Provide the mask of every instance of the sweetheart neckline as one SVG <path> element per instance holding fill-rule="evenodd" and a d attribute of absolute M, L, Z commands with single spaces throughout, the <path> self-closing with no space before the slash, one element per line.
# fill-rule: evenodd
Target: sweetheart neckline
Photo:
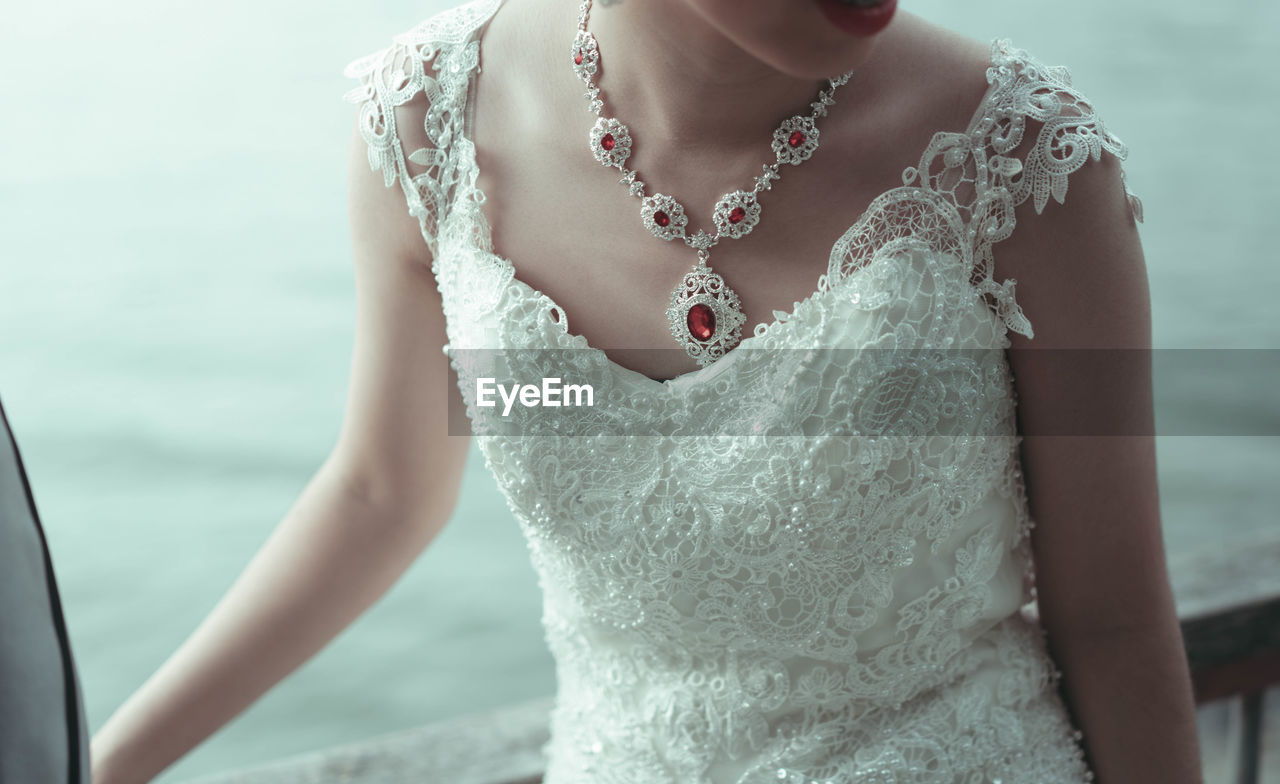
<path fill-rule="evenodd" d="M 466 249 L 482 254 L 499 263 L 503 268 L 507 283 L 512 284 L 529 296 L 543 299 L 561 315 L 555 335 L 559 339 L 578 344 L 570 347 L 585 350 L 600 357 L 615 375 L 644 387 L 656 387 L 660 392 L 695 383 L 699 383 L 723 372 L 731 364 L 731 360 L 745 350 L 756 350 L 750 343 L 777 331 L 785 325 L 795 322 L 797 312 L 811 309 L 810 303 L 839 287 L 826 284 L 826 273 L 819 276 L 818 286 L 802 300 L 794 303 L 790 311 L 774 311 L 775 317 L 771 322 L 759 322 L 750 335 L 741 339 L 737 345 L 714 362 L 667 379 L 659 380 L 621 364 L 610 358 L 605 350 L 592 345 L 584 336 L 568 332 L 566 311 L 549 295 L 533 287 L 518 277 L 514 263 L 500 254 L 475 245 L 468 245 Z M 852 276 L 845 276 L 839 282 L 850 280 Z M 833 249 L 840 243 L 838 238 L 833 245 Z M 841 237 L 855 229 L 851 227 Z M 699 375 L 704 378 L 694 381 Z M 855 226 L 861 223 L 861 217 Z"/>
<path fill-rule="evenodd" d="M 584 349 L 600 358 L 614 374 L 640 388 L 661 394 L 675 390 L 720 374 L 731 364 L 730 359 L 751 342 L 762 338 L 795 321 L 797 312 L 812 310 L 819 298 L 827 295 L 851 278 L 851 274 L 837 275 L 837 284 L 831 283 L 836 251 L 846 237 L 857 232 L 878 205 L 901 191 L 930 190 L 919 186 L 901 185 L 893 186 L 876 195 L 854 221 L 832 243 L 826 272 L 819 275 L 814 289 L 788 311 L 773 310 L 773 321 L 759 323 L 730 350 L 714 362 L 667 379 L 655 379 L 613 360 L 604 349 L 592 345 L 585 336 L 572 334 L 568 330 L 568 313 L 551 296 L 535 288 L 520 278 L 514 261 L 493 250 L 492 226 L 482 209 L 487 197 L 477 183 L 479 168 L 472 135 L 474 102 L 470 100 L 481 65 L 484 33 L 504 0 L 495 0 L 488 17 L 473 33 L 477 54 L 474 67 L 469 75 L 466 102 L 460 127 L 454 143 L 465 150 L 470 176 L 461 179 L 448 208 L 449 217 L 459 214 L 452 207 L 462 200 L 473 201 L 477 220 L 481 225 L 485 247 L 481 245 L 475 232 L 461 232 L 460 235 L 471 239 L 466 248 L 486 256 L 503 267 L 506 285 L 514 285 L 530 296 L 543 298 L 562 317 L 557 320 L 556 339 L 580 343 L 574 347 Z M 996 37 L 989 41 L 987 87 L 977 104 L 963 132 L 936 131 L 931 137 L 930 142 L 940 134 L 972 136 L 999 84 L 990 69 L 997 65 L 997 56 L 1003 39 Z M 904 168 L 904 172 L 915 168 L 913 163 Z"/>

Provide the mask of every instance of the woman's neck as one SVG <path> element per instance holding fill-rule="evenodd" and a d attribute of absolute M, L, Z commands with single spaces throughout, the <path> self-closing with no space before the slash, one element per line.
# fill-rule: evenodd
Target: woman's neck
<path fill-rule="evenodd" d="M 808 106 L 824 85 L 821 80 L 801 79 L 783 74 L 750 55 L 711 26 L 684 0 L 628 0 L 616 6 L 592 5 L 587 28 L 598 40 L 601 53 L 601 70 L 595 78 L 606 99 L 606 115 L 615 113 L 622 122 L 643 126 L 644 132 L 691 151 L 700 148 L 759 148 L 779 122 L 790 113 L 808 114 Z"/>

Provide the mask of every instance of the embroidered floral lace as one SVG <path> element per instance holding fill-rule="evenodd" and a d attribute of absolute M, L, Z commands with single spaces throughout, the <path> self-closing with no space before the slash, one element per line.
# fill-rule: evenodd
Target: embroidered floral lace
<path fill-rule="evenodd" d="M 1069 175 L 1105 151 L 1123 160 L 1127 149 L 1103 124 L 1063 67 L 1046 66 L 1001 38 L 991 44 L 987 92 L 964 131 L 937 134 L 899 186 L 879 196 L 839 240 L 814 294 L 752 333 L 721 361 L 663 383 L 618 365 L 568 331 L 568 317 L 554 301 L 517 279 L 512 262 L 493 253 L 467 124 L 469 87 L 478 68 L 480 34 L 502 0 L 479 0 L 435 16 L 347 67 L 372 168 L 402 189 L 430 250 L 446 316 L 450 353 L 483 455 L 523 531 L 544 593 L 544 624 L 559 683 L 545 780 L 549 784 L 961 783 L 1050 784 L 1093 780 L 1054 684 L 1058 677 L 1035 616 L 1029 516 L 1019 465 L 1013 389 L 1005 354 L 1009 331 L 1033 335 L 1010 280 L 996 281 L 991 246 L 1014 231 L 1014 208 L 1030 197 L 1037 211 L 1065 198 Z M 476 408 L 474 367 L 464 360 L 468 349 L 563 349 L 564 372 L 595 384 L 594 435 L 558 435 L 545 409 Z M 1134 216 L 1141 221 L 1141 202 L 1128 194 Z"/>

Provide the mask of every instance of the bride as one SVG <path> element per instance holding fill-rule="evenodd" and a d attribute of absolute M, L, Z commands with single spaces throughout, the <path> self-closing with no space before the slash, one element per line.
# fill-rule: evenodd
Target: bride
<path fill-rule="evenodd" d="M 147 782 L 307 660 L 381 596 L 450 519 L 472 433 L 524 532 L 545 593 L 544 619 L 559 679 L 546 782 L 1199 782 L 1192 693 L 1164 562 L 1156 489 L 1149 364 L 1106 362 L 1113 349 L 1149 349 L 1150 316 L 1137 201 L 1123 182 L 1124 147 L 1065 72 L 1000 39 L 980 44 L 875 0 L 477 0 L 434 16 L 348 67 L 358 111 L 349 172 L 358 324 L 346 419 L 337 444 L 289 513 L 210 616 L 93 738 L 97 784 Z M 478 358 L 501 349 L 554 349 L 566 377 L 590 377 L 596 389 L 587 435 L 556 433 L 548 411 L 477 406 Z"/>

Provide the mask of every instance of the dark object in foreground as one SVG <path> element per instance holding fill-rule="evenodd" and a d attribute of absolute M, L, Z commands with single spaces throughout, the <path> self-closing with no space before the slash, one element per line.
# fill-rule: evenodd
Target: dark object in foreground
<path fill-rule="evenodd" d="M 89 784 L 88 736 L 83 703 L 48 548 L 21 457 L 3 409 L 0 404 L 0 547 L 0 782 L 7 784 Z"/>

